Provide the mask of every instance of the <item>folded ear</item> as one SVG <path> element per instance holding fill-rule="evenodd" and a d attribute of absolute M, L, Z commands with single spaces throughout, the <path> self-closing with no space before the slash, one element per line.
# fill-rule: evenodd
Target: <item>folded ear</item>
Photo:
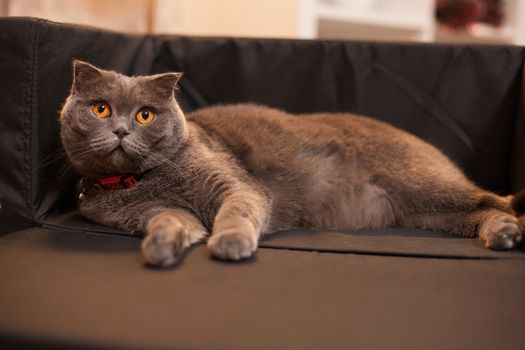
<path fill-rule="evenodd" d="M 172 72 L 168 73 L 158 74 L 148 77 L 148 84 L 157 94 L 163 98 L 172 98 L 174 91 L 177 87 L 177 83 L 181 77 L 182 77 L 183 73 L 177 72 Z"/>
<path fill-rule="evenodd" d="M 101 70 L 94 66 L 86 62 L 78 60 L 73 60 L 73 79 L 72 94 L 74 94 L 82 89 L 83 86 L 90 86 L 98 80 L 103 78 L 103 74 Z"/>

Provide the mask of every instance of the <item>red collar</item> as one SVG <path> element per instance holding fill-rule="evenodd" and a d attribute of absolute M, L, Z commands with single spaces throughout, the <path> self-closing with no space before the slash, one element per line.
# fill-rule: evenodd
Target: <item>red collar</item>
<path fill-rule="evenodd" d="M 89 194 L 95 192 L 105 192 L 111 190 L 124 189 L 131 188 L 137 186 L 138 182 L 142 178 L 142 174 L 138 175 L 133 175 L 130 174 L 126 175 L 121 175 L 96 179 L 84 177 L 81 178 L 79 186 L 79 193 L 78 198 L 82 200 Z"/>

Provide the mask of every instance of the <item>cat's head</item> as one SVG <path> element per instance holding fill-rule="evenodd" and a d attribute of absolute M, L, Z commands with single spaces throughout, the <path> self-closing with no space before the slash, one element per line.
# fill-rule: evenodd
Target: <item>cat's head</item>
<path fill-rule="evenodd" d="M 103 70 L 81 61 L 74 61 L 74 78 L 70 96 L 67 99 L 60 114 L 61 137 L 63 145 L 73 165 L 84 176 L 97 176 L 132 173 L 141 173 L 164 162 L 181 147 L 187 137 L 185 118 L 173 95 L 180 73 L 168 73 L 149 76 L 128 77 L 112 71 Z"/>

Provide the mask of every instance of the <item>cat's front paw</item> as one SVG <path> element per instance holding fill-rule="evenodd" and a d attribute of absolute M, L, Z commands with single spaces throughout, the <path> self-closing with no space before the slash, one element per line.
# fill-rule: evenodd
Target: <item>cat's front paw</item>
<path fill-rule="evenodd" d="M 158 266 L 169 266 L 175 264 L 179 259 L 187 245 L 185 238 L 184 226 L 178 219 L 168 214 L 159 214 L 151 220 L 146 229 L 146 236 L 142 242 L 141 247 L 142 253 L 144 258 L 148 264 Z"/>
<path fill-rule="evenodd" d="M 479 234 L 480 238 L 485 242 L 485 247 L 496 250 L 507 250 L 516 247 L 523 239 L 523 231 L 518 223 L 518 219 L 511 215 L 507 214 L 508 215 L 500 215 L 490 218 L 483 224 Z"/>
<path fill-rule="evenodd" d="M 249 234 L 233 231 L 231 232 L 223 232 L 212 235 L 209 239 L 207 245 L 214 257 L 225 260 L 239 260 L 248 258 L 253 254 L 257 247 L 257 239 Z"/>

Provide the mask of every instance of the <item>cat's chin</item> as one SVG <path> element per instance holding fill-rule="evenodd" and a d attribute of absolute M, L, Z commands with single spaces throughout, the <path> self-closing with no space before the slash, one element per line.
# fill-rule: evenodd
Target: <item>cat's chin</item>
<path fill-rule="evenodd" d="M 106 162 L 108 162 L 109 168 L 114 169 L 114 172 L 119 173 L 129 173 L 134 172 L 134 163 L 132 158 L 121 146 L 117 146 L 106 158 Z"/>

